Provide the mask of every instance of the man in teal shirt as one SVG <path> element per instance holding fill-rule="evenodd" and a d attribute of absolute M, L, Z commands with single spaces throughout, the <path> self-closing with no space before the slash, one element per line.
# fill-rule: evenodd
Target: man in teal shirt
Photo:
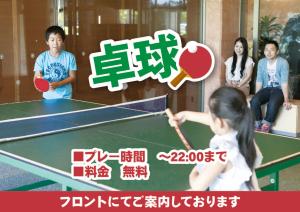
<path fill-rule="evenodd" d="M 283 104 L 286 109 L 290 109 L 291 107 L 288 96 L 288 82 L 289 66 L 287 60 L 279 56 L 278 57 L 279 50 L 279 46 L 277 42 L 271 40 L 266 42 L 264 52 L 265 58 L 261 59 L 258 63 L 258 67 L 256 83 L 256 93 L 250 102 L 251 108 L 255 115 L 255 126 L 256 130 L 266 132 L 270 132 L 272 125 L 276 119 L 279 110 L 282 104 Z M 263 118 L 261 109 L 261 105 L 265 104 L 268 103 L 267 106 L 266 116 Z"/>

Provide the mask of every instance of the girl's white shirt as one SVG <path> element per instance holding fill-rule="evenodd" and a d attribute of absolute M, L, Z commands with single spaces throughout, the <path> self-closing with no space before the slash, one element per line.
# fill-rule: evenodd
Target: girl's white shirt
<path fill-rule="evenodd" d="M 222 173 L 216 177 L 209 187 L 209 190 L 222 191 L 231 191 L 229 190 L 238 191 L 243 191 L 250 190 L 246 184 L 247 181 L 249 181 L 252 175 L 252 171 L 248 166 L 244 157 L 239 151 L 238 142 L 236 138 L 237 131 L 233 131 L 222 136 L 216 135 L 211 139 L 210 144 L 210 148 L 213 150 L 223 151 L 227 151 L 227 162 L 231 162 L 232 166 L 228 171 Z M 197 165 L 199 173 L 203 167 L 203 164 Z M 261 157 L 260 161 L 256 161 L 255 166 L 259 166 L 261 162 Z"/>
<path fill-rule="evenodd" d="M 231 70 L 232 65 L 233 61 L 233 57 L 229 57 L 225 62 L 226 70 L 227 79 L 235 81 L 239 81 L 244 77 L 240 75 L 241 63 L 241 58 L 238 58 L 237 60 L 236 67 L 234 71 L 234 75 L 232 75 Z M 247 70 L 251 65 L 253 68 L 255 63 L 254 63 L 251 57 L 248 57 L 246 62 L 244 71 L 248 71 Z"/>

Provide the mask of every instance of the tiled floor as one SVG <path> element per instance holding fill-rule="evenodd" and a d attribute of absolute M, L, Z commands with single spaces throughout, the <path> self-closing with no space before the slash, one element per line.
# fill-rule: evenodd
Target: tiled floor
<path fill-rule="evenodd" d="M 300 191 L 300 165 L 295 165 L 297 166 L 293 166 L 280 172 L 279 179 L 279 190 L 282 191 L 296 191 L 294 190 Z M 260 179 L 259 180 L 259 184 L 261 187 L 268 184 L 269 177 L 265 177 Z"/>
<path fill-rule="evenodd" d="M 289 169 L 283 170 L 281 174 L 280 175 L 280 190 L 296 190 L 300 191 L 300 165 L 295 165 L 297 166 L 290 167 Z"/>

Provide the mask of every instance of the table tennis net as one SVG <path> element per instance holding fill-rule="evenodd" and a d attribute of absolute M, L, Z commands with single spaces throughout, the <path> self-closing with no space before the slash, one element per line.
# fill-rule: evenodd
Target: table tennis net
<path fill-rule="evenodd" d="M 152 98 L 113 105 L 100 106 L 95 108 L 53 114 L 28 117 L 8 120 L 0 121 L 0 142 L 4 142 L 51 134 L 93 126 L 117 121 L 121 121 L 162 114 L 167 106 L 167 96 L 161 96 Z"/>

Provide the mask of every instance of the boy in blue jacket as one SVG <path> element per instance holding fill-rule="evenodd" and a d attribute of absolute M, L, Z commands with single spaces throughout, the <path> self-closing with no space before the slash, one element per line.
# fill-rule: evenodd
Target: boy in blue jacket
<path fill-rule="evenodd" d="M 45 36 L 48 47 L 49 45 L 49 50 L 45 51 L 38 56 L 35 63 L 34 70 L 35 74 L 34 79 L 37 77 L 41 77 L 49 81 L 50 87 L 49 91 L 43 93 L 43 98 L 47 99 L 64 98 L 72 98 L 72 88 L 71 83 L 75 81 L 77 67 L 75 57 L 73 54 L 64 50 L 63 49 L 65 37 L 65 32 L 61 27 L 57 26 L 50 26 L 46 31 Z"/>

